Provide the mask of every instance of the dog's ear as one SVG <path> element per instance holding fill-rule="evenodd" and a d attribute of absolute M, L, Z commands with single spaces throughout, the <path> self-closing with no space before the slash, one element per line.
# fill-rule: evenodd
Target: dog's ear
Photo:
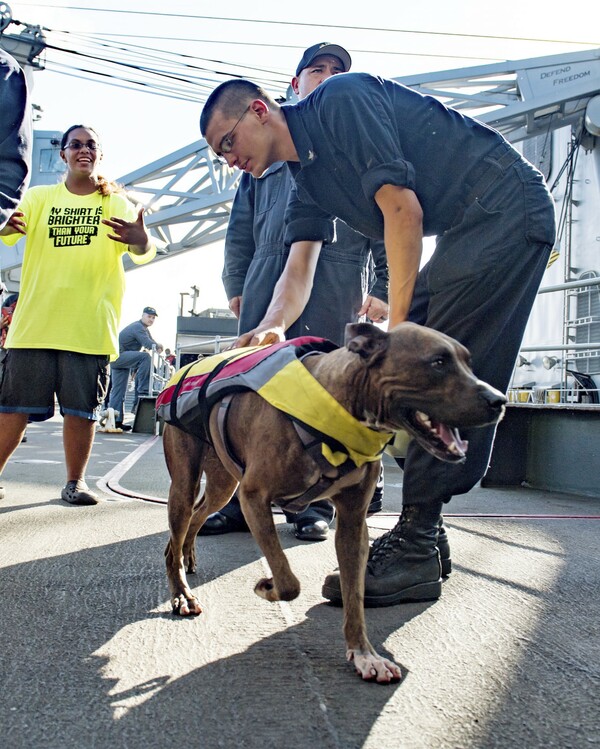
<path fill-rule="evenodd" d="M 345 332 L 345 344 L 349 351 L 357 354 L 364 359 L 369 367 L 385 355 L 389 342 L 389 338 L 388 334 L 370 323 L 351 323 L 346 325 Z"/>

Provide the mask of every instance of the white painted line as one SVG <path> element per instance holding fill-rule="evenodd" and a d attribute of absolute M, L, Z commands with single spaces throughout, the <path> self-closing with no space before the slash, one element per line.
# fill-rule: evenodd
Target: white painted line
<path fill-rule="evenodd" d="M 138 499 L 166 505 L 167 501 L 166 499 L 144 494 L 140 492 L 133 492 L 121 486 L 119 481 L 155 443 L 159 439 L 159 436 L 152 436 L 131 453 L 106 474 L 96 482 L 96 486 L 105 493 L 120 499 L 125 498 Z"/>

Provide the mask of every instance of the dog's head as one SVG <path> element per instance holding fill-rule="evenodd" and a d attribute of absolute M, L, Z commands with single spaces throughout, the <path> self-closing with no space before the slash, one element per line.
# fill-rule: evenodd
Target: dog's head
<path fill-rule="evenodd" d="M 346 326 L 346 348 L 357 356 L 364 373 L 364 388 L 361 396 L 364 419 L 373 427 L 391 430 L 405 429 L 429 452 L 440 459 L 458 463 L 465 459 L 467 444 L 458 433 L 459 428 L 476 427 L 495 423 L 503 416 L 506 400 L 503 394 L 477 378 L 472 372 L 469 351 L 457 341 L 435 330 L 407 322 L 399 325 L 387 333 L 368 323 L 350 324 Z"/>

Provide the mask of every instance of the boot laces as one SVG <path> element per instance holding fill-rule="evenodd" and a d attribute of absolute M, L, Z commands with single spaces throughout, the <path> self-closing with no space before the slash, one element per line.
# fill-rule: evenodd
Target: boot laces
<path fill-rule="evenodd" d="M 374 540 L 371 546 L 369 556 L 369 562 L 376 563 L 392 555 L 401 549 L 404 542 L 402 535 L 402 528 L 403 522 L 401 521 L 391 530 Z"/>
<path fill-rule="evenodd" d="M 399 521 L 395 527 L 373 541 L 369 554 L 369 563 L 377 563 L 382 561 L 402 550 L 407 545 L 407 531 L 412 522 L 411 518 L 403 513 L 400 517 Z M 408 536 L 411 536 L 409 531 Z"/>

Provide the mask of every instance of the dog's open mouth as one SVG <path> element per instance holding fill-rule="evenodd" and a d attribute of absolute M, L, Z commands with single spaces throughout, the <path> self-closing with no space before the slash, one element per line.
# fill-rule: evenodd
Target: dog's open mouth
<path fill-rule="evenodd" d="M 462 439 L 457 429 L 436 421 L 424 412 L 405 409 L 402 414 L 406 429 L 419 443 L 425 449 L 439 459 L 449 462 L 461 462 L 465 460 L 468 447 L 468 442 Z"/>

